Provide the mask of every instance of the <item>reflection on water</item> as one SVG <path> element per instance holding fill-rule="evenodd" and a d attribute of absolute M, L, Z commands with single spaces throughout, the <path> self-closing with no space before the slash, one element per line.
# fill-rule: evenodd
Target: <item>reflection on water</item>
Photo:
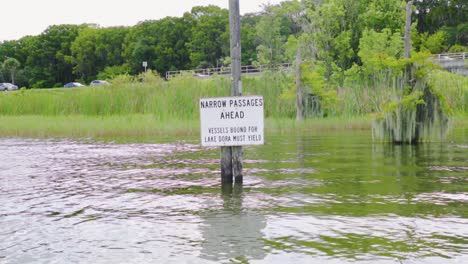
<path fill-rule="evenodd" d="M 235 260 L 240 262 L 248 260 L 262 260 L 265 256 L 264 247 L 262 239 L 263 236 L 262 231 L 266 225 L 265 217 L 259 212 L 243 208 L 243 186 L 239 184 L 231 185 L 227 184 L 222 187 L 222 192 L 221 197 L 223 201 L 223 206 L 222 210 L 209 210 L 200 215 L 203 219 L 201 226 L 201 230 L 203 238 L 201 257 L 208 260 L 217 261 L 221 259 L 228 259 Z"/>
<path fill-rule="evenodd" d="M 331 132 L 319 134 L 268 135 L 265 146 L 246 148 L 244 185 L 220 186 L 218 149 L 201 149 L 195 141 L 155 144 L 119 144 L 84 141 L 0 139 L 0 228 L 0 263 L 309 263 L 313 262 L 344 263 L 468 263 L 468 234 L 467 221 L 468 143 L 465 130 L 456 131 L 448 143 L 422 144 L 418 146 L 395 146 L 369 143 L 367 131 Z"/>

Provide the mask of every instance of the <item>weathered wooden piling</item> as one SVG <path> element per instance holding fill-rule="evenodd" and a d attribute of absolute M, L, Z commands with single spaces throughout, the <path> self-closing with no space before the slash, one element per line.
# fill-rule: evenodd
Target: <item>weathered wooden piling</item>
<path fill-rule="evenodd" d="M 229 0 L 230 39 L 232 84 L 231 85 L 231 96 L 242 96 L 241 64 L 241 44 L 240 21 L 240 17 L 239 0 Z M 242 171 L 243 167 L 242 162 L 243 151 L 241 146 L 236 146 L 234 147 L 228 146 L 221 148 L 221 173 L 222 183 L 232 183 L 234 178 L 236 183 L 242 183 L 243 178 Z"/>

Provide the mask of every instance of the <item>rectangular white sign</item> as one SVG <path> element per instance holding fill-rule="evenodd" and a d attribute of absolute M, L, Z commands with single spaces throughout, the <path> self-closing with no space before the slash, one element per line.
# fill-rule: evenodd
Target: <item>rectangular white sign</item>
<path fill-rule="evenodd" d="M 260 145 L 264 144 L 264 101 L 262 96 L 247 96 L 243 97 L 234 97 L 212 98 L 200 99 L 201 140 L 201 146 L 232 146 L 255 145 Z"/>

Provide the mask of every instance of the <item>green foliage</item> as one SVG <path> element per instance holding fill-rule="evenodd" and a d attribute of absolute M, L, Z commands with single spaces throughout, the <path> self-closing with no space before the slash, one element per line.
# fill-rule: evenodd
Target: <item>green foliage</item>
<path fill-rule="evenodd" d="M 241 55 L 242 65 L 252 65 L 257 59 L 256 46 L 256 25 L 260 17 L 254 14 L 246 14 L 241 17 L 241 41 L 242 53 Z"/>
<path fill-rule="evenodd" d="M 352 60 L 346 60 L 346 58 L 351 59 L 354 57 L 354 51 L 351 45 L 351 38 L 352 34 L 345 18 L 348 13 L 345 7 L 344 1 L 326 1 L 320 5 L 314 5 L 307 9 L 306 17 L 310 24 L 305 27 L 310 35 L 312 42 L 312 48 L 318 60 L 323 62 L 326 67 L 326 78 L 330 77 L 334 71 L 340 72 L 347 67 L 350 66 Z"/>
<path fill-rule="evenodd" d="M 244 90 L 244 95 L 264 95 L 265 107 L 265 117 L 280 118 L 293 118 L 296 114 L 295 99 L 288 98 L 288 99 L 281 98 L 283 91 L 289 87 L 290 83 L 292 83 L 292 76 L 278 72 L 269 72 L 264 76 L 259 78 L 255 77 L 251 78 L 243 78 L 243 84 Z"/>
<path fill-rule="evenodd" d="M 289 61 L 294 61 L 299 48 L 300 48 L 300 40 L 294 36 L 292 35 L 290 35 L 287 41 L 284 46 L 285 50 L 285 58 Z"/>
<path fill-rule="evenodd" d="M 200 6 L 192 8 L 191 14 L 184 15 L 189 18 L 189 20 L 192 25 L 191 32 L 191 40 L 187 44 L 189 49 L 192 66 L 197 68 L 204 67 L 216 67 L 219 61 L 218 60 L 230 54 L 229 33 L 229 15 L 228 10 L 220 8 L 216 6 L 210 5 L 211 6 L 204 7 Z"/>
<path fill-rule="evenodd" d="M 440 70 L 431 71 L 431 73 L 428 78 L 428 84 L 439 97 L 442 103 L 442 107 L 445 112 L 450 113 L 455 112 L 453 113 L 464 115 L 468 115 L 468 78 L 460 75 L 455 74 Z"/>
<path fill-rule="evenodd" d="M 98 29 L 94 28 L 87 28 L 80 33 L 72 44 L 71 49 L 75 66 L 73 72 L 82 76 L 94 76 L 97 74 L 95 54 L 95 46 L 97 34 Z"/>
<path fill-rule="evenodd" d="M 304 7 L 299 1 L 295 0 L 293 1 L 285 1 L 278 5 L 268 5 L 264 6 L 265 12 L 260 17 L 256 25 L 257 60 L 254 64 L 260 64 L 273 65 L 284 62 L 290 62 L 292 56 L 290 50 L 290 42 L 288 45 L 287 41 L 292 38 L 298 38 L 303 32 L 301 25 Z"/>
<path fill-rule="evenodd" d="M 439 31 L 431 35 L 428 35 L 428 33 L 422 33 L 420 39 L 421 39 L 420 48 L 421 51 L 428 51 L 433 54 L 437 54 L 446 51 L 447 47 L 447 41 L 445 32 L 441 31 Z"/>
<path fill-rule="evenodd" d="M 427 54 L 420 53 L 410 59 L 401 59 L 405 64 L 405 69 L 402 69 L 402 75 L 394 77 L 395 88 L 391 99 L 384 103 L 382 111 L 376 115 L 373 127 L 373 136 L 378 139 L 400 144 L 415 144 L 425 140 L 440 140 L 444 138 L 449 128 L 449 115 L 453 113 L 448 105 L 446 98 L 450 97 L 446 91 L 442 92 L 430 82 L 428 80 L 433 74 L 435 68 L 432 63 L 427 61 Z M 408 76 L 404 73 L 408 72 L 408 67 L 411 67 L 412 76 Z"/>
<path fill-rule="evenodd" d="M 404 65 L 395 60 L 403 56 L 403 41 L 399 32 L 393 33 L 388 29 L 384 29 L 381 33 L 371 30 L 364 30 L 363 35 L 360 41 L 359 48 L 360 49 L 358 54 L 362 62 L 364 70 L 370 73 L 381 70 L 386 68 L 390 68 L 399 72 Z"/>
<path fill-rule="evenodd" d="M 344 91 L 345 101 L 345 109 L 351 113 L 361 113 L 378 112 L 382 111 L 382 107 L 381 103 L 392 98 L 392 92 L 398 90 L 401 85 L 400 77 L 407 63 L 406 59 L 400 59 L 403 53 L 403 43 L 400 33 L 392 33 L 389 29 L 385 29 L 380 32 L 365 29 L 359 45 L 359 56 L 361 60 L 362 66 L 356 64 L 345 72 Z M 366 103 L 360 103 L 363 98 Z"/>
<path fill-rule="evenodd" d="M 12 70 L 16 71 L 20 66 L 20 62 L 17 59 L 13 58 L 9 58 L 5 60 L 2 65 L 3 69 L 8 70 L 8 71 Z"/>
<path fill-rule="evenodd" d="M 339 69 L 345 69 L 349 68 L 350 64 L 352 61 L 355 55 L 355 53 L 351 45 L 352 36 L 352 32 L 349 30 L 342 32 L 331 41 L 332 46 L 334 50 L 339 51 L 337 55 L 335 56 L 335 60 L 336 64 L 341 68 Z"/>
<path fill-rule="evenodd" d="M 186 17 L 178 18 L 167 17 L 163 19 L 155 21 L 144 21 L 131 28 L 125 38 L 123 45 L 123 54 L 124 64 L 128 66 L 131 74 L 136 74 L 143 71 L 142 62 L 145 61 L 148 63 L 148 68 L 156 70 L 162 74 L 169 70 L 178 69 L 183 69 L 188 68 L 190 63 L 189 52 L 186 46 L 190 38 L 191 23 Z"/>
<path fill-rule="evenodd" d="M 10 79 L 13 84 L 15 83 L 15 75 L 19 68 L 21 64 L 20 63 L 17 59 L 13 58 L 9 58 L 5 60 L 2 65 L 2 69 L 5 71 L 8 71 L 10 74 Z"/>
<path fill-rule="evenodd" d="M 326 79 L 325 81 L 324 73 L 326 70 L 323 63 L 314 64 L 310 62 L 304 62 L 301 66 L 301 70 L 303 73 L 301 77 L 303 84 L 309 88 L 309 92 L 320 96 L 324 94 L 324 90 L 327 86 Z"/>
<path fill-rule="evenodd" d="M 460 44 L 465 45 L 468 43 L 468 23 L 466 19 L 465 22 L 457 25 L 456 28 L 455 45 L 456 43 Z M 443 27 L 442 28 L 443 30 Z"/>
<path fill-rule="evenodd" d="M 30 85 L 34 87 L 47 87 L 60 86 L 67 82 L 73 81 L 78 77 L 72 73 L 73 63 L 71 59 L 71 47 L 73 42 L 81 30 L 87 28 L 88 24 L 79 26 L 73 25 L 59 25 L 57 26 L 51 26 L 45 30 L 42 34 L 35 38 L 28 40 L 26 44 L 28 51 L 28 55 L 26 63 L 29 80 Z"/>
<path fill-rule="evenodd" d="M 86 82 L 96 79 L 96 75 L 100 72 L 109 67 L 120 67 L 124 62 L 122 55 L 122 45 L 128 29 L 120 27 L 112 28 L 90 28 L 92 27 L 82 30 L 71 46 L 72 56 L 71 60 L 74 65 L 73 72 L 82 78 L 86 79 Z"/>
<path fill-rule="evenodd" d="M 283 51 L 284 37 L 281 33 L 281 24 L 282 26 L 281 14 L 277 13 L 278 9 L 270 8 L 264 16 L 262 16 L 256 26 L 256 30 L 257 40 L 259 44 L 256 49 L 257 49 L 257 63 L 261 65 L 274 65 L 283 62 Z"/>
<path fill-rule="evenodd" d="M 453 45 L 453 47 L 452 45 L 448 51 L 450 53 L 464 52 L 468 52 L 468 46 L 457 45 Z"/>
<path fill-rule="evenodd" d="M 404 111 L 415 111 L 417 106 L 425 103 L 423 99 L 422 98 L 423 92 L 421 91 L 417 91 L 413 93 L 410 93 L 402 97 L 401 100 L 397 101 L 392 101 L 385 104 L 384 105 L 384 112 L 390 112 L 394 113 L 397 112 L 397 109 L 401 109 Z"/>
<path fill-rule="evenodd" d="M 317 117 L 326 117 L 335 116 L 342 113 L 338 113 L 337 111 L 340 100 L 336 91 L 333 87 L 329 85 L 325 77 L 326 73 L 326 68 L 323 62 L 314 63 L 311 61 L 307 61 L 302 63 L 300 67 L 301 73 L 301 81 L 303 89 L 305 108 L 306 115 Z M 294 106 L 296 99 L 296 85 L 292 80 L 287 89 L 284 89 L 279 97 L 281 101 L 288 101 Z"/>
<path fill-rule="evenodd" d="M 122 64 L 124 65 L 113 66 L 109 66 L 105 67 L 103 71 L 99 72 L 97 76 L 97 79 L 104 80 L 108 79 L 112 79 L 120 75 L 124 75 L 129 73 L 130 71 L 130 67 L 126 64 Z"/>
<path fill-rule="evenodd" d="M 405 9 L 406 1 L 402 0 L 377 0 L 373 1 L 366 1 L 367 5 L 364 12 L 359 16 L 365 28 L 373 29 L 378 32 L 388 29 L 393 32 L 397 31 L 403 28 L 405 19 Z"/>
<path fill-rule="evenodd" d="M 437 1 L 436 1 L 425 0 L 421 1 L 413 1 L 416 8 L 416 15 L 419 32 L 425 32 L 434 33 L 443 27 L 455 27 L 468 21 L 468 5 L 466 0 Z M 459 44 L 467 43 L 466 42 L 456 42 Z"/>

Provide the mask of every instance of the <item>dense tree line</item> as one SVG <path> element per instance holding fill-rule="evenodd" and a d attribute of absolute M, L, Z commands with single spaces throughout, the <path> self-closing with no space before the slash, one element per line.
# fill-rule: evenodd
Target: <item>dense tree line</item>
<path fill-rule="evenodd" d="M 229 65 L 229 37 L 228 10 L 213 6 L 199 6 L 179 17 L 168 17 L 158 20 L 143 21 L 132 27 L 118 27 L 102 28 L 95 24 L 73 25 L 53 25 L 37 36 L 27 36 L 17 40 L 0 42 L 0 61 L 2 65 L 0 81 L 13 81 L 21 86 L 42 88 L 47 87 L 58 87 L 70 81 L 80 80 L 86 83 L 95 78 L 107 79 L 120 74 L 137 74 L 144 70 L 140 64 L 147 60 L 149 68 L 163 74 L 169 70 L 176 70 Z M 244 15 L 241 19 L 242 43 L 242 64 L 272 64 L 294 61 L 300 55 L 312 74 L 307 78 L 319 87 L 324 80 L 343 83 L 346 75 L 359 65 L 359 71 L 374 70 L 382 54 L 400 58 L 403 52 L 402 35 L 404 24 L 404 0 L 294 0 L 275 5 L 265 5 L 262 12 Z M 413 9 L 413 50 L 435 53 L 451 51 L 464 51 L 468 42 L 468 3 L 463 0 L 416 0 Z"/>

